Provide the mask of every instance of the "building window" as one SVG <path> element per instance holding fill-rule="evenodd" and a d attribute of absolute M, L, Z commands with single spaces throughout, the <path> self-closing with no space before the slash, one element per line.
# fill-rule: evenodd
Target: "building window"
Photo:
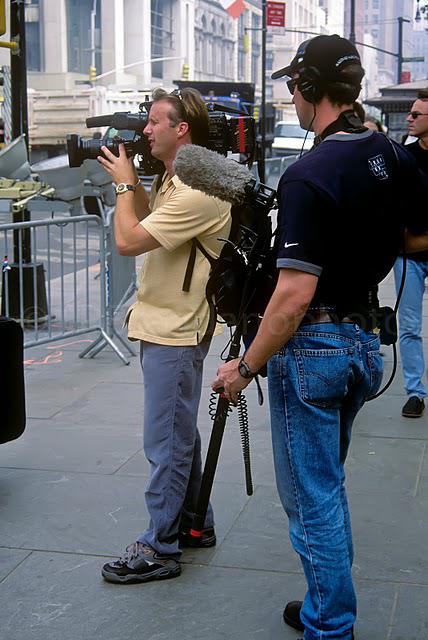
<path fill-rule="evenodd" d="M 207 24 L 205 16 L 203 16 L 201 21 L 202 29 L 201 45 L 202 59 L 202 72 L 207 74 L 208 66 L 208 45 L 207 28 Z"/>
<path fill-rule="evenodd" d="M 260 60 L 261 48 L 260 44 L 261 40 L 261 31 L 258 30 L 261 29 L 261 17 L 253 13 L 252 18 L 252 41 L 251 74 L 251 81 L 256 84 L 258 83 Z"/>
<path fill-rule="evenodd" d="M 244 51 L 243 44 L 245 29 L 245 18 L 246 12 L 244 12 L 239 16 L 238 23 L 238 81 L 245 81 L 245 59 L 246 55 Z"/>
<path fill-rule="evenodd" d="M 26 43 L 26 55 L 27 71 L 41 71 L 41 41 L 40 26 L 41 22 L 40 17 L 40 11 L 39 0 L 27 0 L 25 6 L 25 21 Z"/>
<path fill-rule="evenodd" d="M 273 51 L 267 51 L 266 54 L 266 70 L 268 71 L 272 71 L 273 69 Z"/>
<path fill-rule="evenodd" d="M 91 14 L 93 6 L 93 0 L 67 0 L 67 24 L 68 46 L 68 68 L 69 72 L 73 72 L 87 74 L 92 61 L 91 40 L 91 33 L 90 29 L 91 21 Z M 101 14 L 100 0 L 96 1 L 95 32 L 94 36 L 95 42 L 95 66 L 98 70 L 101 69 L 101 56 L 100 51 L 101 47 L 100 36 Z"/>
<path fill-rule="evenodd" d="M 220 34 L 221 38 L 220 43 L 220 67 L 219 71 L 222 78 L 226 78 L 226 50 L 227 44 L 225 40 L 225 28 L 223 23 L 220 28 Z"/>
<path fill-rule="evenodd" d="M 152 58 L 160 58 L 168 56 L 173 46 L 172 13 L 172 0 L 151 0 L 151 54 Z M 159 78 L 163 78 L 163 61 L 152 62 L 152 76 Z"/>

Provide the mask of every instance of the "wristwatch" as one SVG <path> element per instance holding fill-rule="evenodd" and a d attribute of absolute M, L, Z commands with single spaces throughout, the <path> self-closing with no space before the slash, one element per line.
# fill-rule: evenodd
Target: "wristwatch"
<path fill-rule="evenodd" d="M 252 372 L 248 365 L 245 361 L 243 357 L 239 363 L 238 368 L 238 370 L 240 375 L 245 379 L 252 379 L 256 374 Z"/>
<path fill-rule="evenodd" d="M 116 185 L 115 191 L 117 195 L 124 193 L 128 191 L 132 191 L 135 192 L 138 185 L 135 185 L 123 183 L 120 183 Z"/>

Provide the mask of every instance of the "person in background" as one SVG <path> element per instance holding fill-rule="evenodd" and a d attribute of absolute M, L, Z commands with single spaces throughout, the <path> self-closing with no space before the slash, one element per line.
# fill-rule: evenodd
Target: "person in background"
<path fill-rule="evenodd" d="M 408 398 L 402 409 L 402 416 L 409 418 L 418 418 L 422 416 L 425 408 L 424 399 L 427 395 L 427 386 L 424 380 L 425 368 L 422 333 L 423 307 L 423 300 L 426 279 L 428 275 L 428 251 L 407 254 L 406 277 L 402 297 L 398 310 L 399 322 L 399 342 L 405 389 Z M 409 113 L 406 118 L 409 135 L 417 139 L 413 142 L 408 144 L 404 147 L 413 157 L 428 182 L 428 89 L 420 92 Z M 399 256 L 394 267 L 396 290 L 400 288 L 403 271 L 403 258 Z M 421 214 L 426 216 L 427 200 L 420 202 Z"/>
<path fill-rule="evenodd" d="M 371 129 L 377 131 L 381 133 L 385 133 L 385 131 L 380 120 L 377 119 L 372 116 L 368 115 L 364 119 L 363 123 L 366 128 Z"/>

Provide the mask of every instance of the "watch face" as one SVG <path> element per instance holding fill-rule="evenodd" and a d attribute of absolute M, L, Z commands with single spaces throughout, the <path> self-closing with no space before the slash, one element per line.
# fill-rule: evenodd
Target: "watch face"
<path fill-rule="evenodd" d="M 123 183 L 119 183 L 116 187 L 115 192 L 116 190 L 116 194 L 120 194 L 125 192 L 128 191 L 136 191 L 136 187 L 134 185 L 130 184 Z"/>
<path fill-rule="evenodd" d="M 244 363 L 240 362 L 238 366 L 238 370 L 241 376 L 246 379 L 250 377 L 249 372 L 247 368 Z"/>

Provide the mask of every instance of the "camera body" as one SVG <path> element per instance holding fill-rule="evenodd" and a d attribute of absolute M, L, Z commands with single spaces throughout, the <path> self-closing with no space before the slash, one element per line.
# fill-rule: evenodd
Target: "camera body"
<path fill-rule="evenodd" d="M 95 159 L 102 154 L 101 147 L 106 146 L 114 155 L 119 155 L 119 144 L 124 144 L 127 157 L 138 155 L 141 172 L 149 176 L 165 172 L 164 164 L 152 155 L 147 137 L 143 133 L 147 123 L 149 110 L 152 103 L 146 102 L 140 104 L 140 109 L 139 113 L 117 112 L 111 115 L 87 118 L 86 123 L 87 128 L 98 127 L 108 127 L 113 128 L 120 134 L 110 138 L 91 138 L 85 139 L 76 134 L 68 134 L 67 139 L 67 149 L 70 167 L 78 167 L 87 159 Z M 256 138 L 255 121 L 252 117 L 243 115 L 229 116 L 224 113 L 215 111 L 209 111 L 209 132 L 207 148 L 226 156 L 228 152 L 239 153 L 246 163 L 251 164 L 254 160 L 256 149 Z"/>

